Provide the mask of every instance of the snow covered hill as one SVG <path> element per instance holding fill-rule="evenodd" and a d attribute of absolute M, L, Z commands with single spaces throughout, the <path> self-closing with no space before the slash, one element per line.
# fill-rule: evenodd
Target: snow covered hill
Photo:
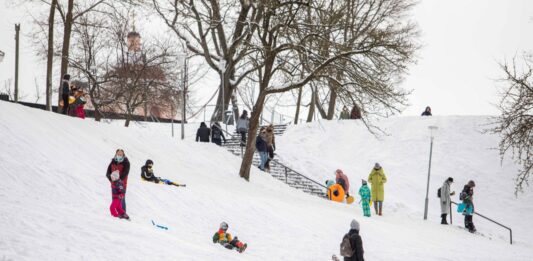
<path fill-rule="evenodd" d="M 279 141 L 280 153 L 299 160 L 291 162 L 318 177 L 324 177 L 338 167 L 344 168 L 354 181 L 375 161 L 382 162 L 389 177 L 384 217 L 363 218 L 359 207 L 330 202 L 290 188 L 269 176 L 253 169 L 250 183 L 238 177 L 239 158 L 212 144 L 201 144 L 190 141 L 179 141 L 149 128 L 129 128 L 67 117 L 6 102 L 0 102 L 0 246 L 0 260 L 321 260 L 330 260 L 332 254 L 338 254 L 340 241 L 353 217 L 360 221 L 366 260 L 458 260 L 468 256 L 470 260 L 533 260 L 532 244 L 519 231 L 530 223 L 531 206 L 525 203 L 529 196 L 512 201 L 512 191 L 503 175 L 490 174 L 486 180 L 496 184 L 484 185 L 482 169 L 472 169 L 482 163 L 500 165 L 488 153 L 471 157 L 458 162 L 449 162 L 456 157 L 445 157 L 442 148 L 446 145 L 438 138 L 436 142 L 434 174 L 435 185 L 449 172 L 463 169 L 464 174 L 454 174 L 460 184 L 470 176 L 478 181 L 479 208 L 492 210 L 499 209 L 514 211 L 522 204 L 521 212 L 506 213 L 515 216 L 523 215 L 523 223 L 514 227 L 521 240 L 510 247 L 505 236 L 495 235 L 480 236 L 472 235 L 459 228 L 443 227 L 432 220 L 423 223 L 419 215 L 423 199 L 418 192 L 426 164 L 427 148 L 417 148 L 428 139 L 408 128 L 422 124 L 410 119 L 398 118 L 386 122 L 395 130 L 411 137 L 401 136 L 397 142 L 380 148 L 364 147 L 376 144 L 368 137 L 355 148 L 356 142 L 340 139 L 335 146 L 346 146 L 333 151 L 316 136 L 323 132 L 333 135 L 327 128 L 352 124 L 331 122 L 331 126 L 307 125 L 295 128 Z M 126 200 L 131 222 L 114 218 L 109 214 L 110 188 L 105 175 L 106 168 L 116 148 L 123 148 L 131 163 L 131 169 Z M 230 223 L 230 232 L 250 245 L 244 254 L 230 251 L 212 243 L 211 237 L 222 220 Z M 140 167 L 148 157 L 154 161 L 155 174 L 186 184 L 186 189 L 148 183 L 140 181 Z M 169 227 L 168 231 L 152 227 L 151 220 Z M 313 150 L 297 155 L 288 155 L 299 148 Z M 463 140 L 464 145 L 475 145 L 476 140 Z M 354 155 L 340 158 L 341 151 Z M 304 130 L 309 136 L 296 135 Z M 383 138 L 383 144 L 395 136 Z M 408 156 L 420 162 L 407 161 Z M 442 124 L 455 122 L 442 119 Z M 448 149 L 458 150 L 452 143 Z M 436 211 L 433 204 L 431 215 Z M 364 150 L 369 156 L 362 156 Z"/>

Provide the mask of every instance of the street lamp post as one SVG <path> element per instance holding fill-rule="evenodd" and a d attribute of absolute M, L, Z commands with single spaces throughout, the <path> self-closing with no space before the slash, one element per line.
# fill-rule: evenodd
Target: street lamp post
<path fill-rule="evenodd" d="M 184 126 L 186 119 L 186 107 L 187 77 L 188 72 L 187 69 L 187 52 L 180 54 L 178 58 L 178 62 L 182 68 L 181 67 L 182 77 L 182 110 L 181 131 L 181 139 L 184 140 L 185 136 L 185 130 Z"/>
<path fill-rule="evenodd" d="M 222 123 L 224 122 L 224 118 L 225 110 L 224 106 L 225 102 L 225 76 L 226 66 L 226 62 L 223 58 L 219 63 L 219 69 L 220 69 L 222 74 L 221 81 L 221 105 L 220 109 L 221 115 L 221 119 L 220 119 Z M 226 128 L 227 130 L 227 125 Z"/>
<path fill-rule="evenodd" d="M 430 150 L 429 163 L 428 172 L 427 185 L 425 201 L 424 218 L 424 220 L 427 220 L 428 208 L 428 196 L 429 192 L 430 176 L 431 169 L 432 155 L 433 144 L 434 136 L 434 131 L 435 131 L 439 128 L 436 126 L 428 126 L 428 128 L 430 131 L 430 135 L 431 139 L 430 144 Z"/>

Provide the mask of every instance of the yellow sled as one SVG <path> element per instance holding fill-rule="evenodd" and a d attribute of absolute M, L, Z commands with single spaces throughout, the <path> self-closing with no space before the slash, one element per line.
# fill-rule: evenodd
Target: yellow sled
<path fill-rule="evenodd" d="M 350 196 L 346 198 L 346 203 L 348 204 L 352 204 L 355 200 L 356 199 L 352 196 Z"/>

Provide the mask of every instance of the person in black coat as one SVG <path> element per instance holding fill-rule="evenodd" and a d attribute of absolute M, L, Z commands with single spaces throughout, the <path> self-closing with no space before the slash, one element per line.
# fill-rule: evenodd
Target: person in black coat
<path fill-rule="evenodd" d="M 268 159 L 268 153 L 266 137 L 266 131 L 264 127 L 262 127 L 259 134 L 256 138 L 256 149 L 259 153 L 260 159 L 260 164 L 259 168 L 263 171 L 265 171 L 265 165 Z"/>
<path fill-rule="evenodd" d="M 160 178 L 155 176 L 153 170 L 153 161 L 149 159 L 148 159 L 145 164 L 145 165 L 141 167 L 141 177 L 143 180 L 153 182 L 158 183 L 160 182 Z"/>
<path fill-rule="evenodd" d="M 70 85 L 69 79 L 70 81 L 70 76 L 69 74 L 65 74 L 63 77 L 62 84 L 62 95 L 63 107 L 62 114 L 66 114 L 65 115 L 68 113 L 69 105 Z"/>
<path fill-rule="evenodd" d="M 212 125 L 211 132 L 211 138 L 212 142 L 220 146 L 221 146 L 223 138 L 225 144 L 226 142 L 226 140 L 221 127 L 219 123 L 217 121 L 216 123 Z"/>
<path fill-rule="evenodd" d="M 198 141 L 203 142 L 208 142 L 210 141 L 210 137 L 211 131 L 206 125 L 203 121 L 197 131 L 196 139 L 197 143 Z"/>
<path fill-rule="evenodd" d="M 432 116 L 431 109 L 428 105 L 425 110 L 421 115 L 422 116 Z"/>
<path fill-rule="evenodd" d="M 115 171 L 118 171 L 120 175 L 119 179 L 123 182 L 124 190 L 124 196 L 122 199 L 122 207 L 125 212 L 126 210 L 125 194 L 127 189 L 127 184 L 130 167 L 130 164 L 128 159 L 125 155 L 124 151 L 121 149 L 117 149 L 115 156 L 111 161 L 107 169 L 106 176 L 111 184 L 112 182 L 110 174 Z"/>
<path fill-rule="evenodd" d="M 348 234 L 352 248 L 353 249 L 355 250 L 354 254 L 350 257 L 344 257 L 344 261 L 364 261 L 364 252 L 362 240 L 361 236 L 359 234 L 360 226 L 358 222 L 354 219 L 353 219 L 350 225 L 351 229 L 349 230 Z"/>

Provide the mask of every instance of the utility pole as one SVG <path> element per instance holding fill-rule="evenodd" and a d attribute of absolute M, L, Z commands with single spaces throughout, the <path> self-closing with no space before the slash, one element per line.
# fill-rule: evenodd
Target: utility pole
<path fill-rule="evenodd" d="M 184 140 L 185 136 L 184 130 L 184 126 L 186 119 L 186 102 L 187 88 L 188 66 L 187 62 L 188 58 L 188 54 L 186 52 L 184 55 L 182 72 L 183 72 L 183 80 L 182 101 L 182 110 L 181 131 L 181 139 Z"/>
<path fill-rule="evenodd" d="M 18 93 L 19 95 L 18 86 L 18 74 L 19 62 L 19 40 L 20 24 L 15 24 L 15 29 L 16 33 L 15 37 L 16 43 L 15 64 L 15 82 L 14 97 L 14 101 L 17 102 L 18 102 Z"/>
<path fill-rule="evenodd" d="M 430 180 L 431 167 L 432 157 L 433 144 L 434 136 L 434 132 L 439 128 L 436 126 L 429 126 L 428 128 L 430 131 L 430 138 L 431 136 L 430 145 L 430 151 L 429 160 L 428 173 L 427 184 L 425 201 L 424 216 L 424 220 L 427 220 L 428 210 L 428 199 Z"/>

